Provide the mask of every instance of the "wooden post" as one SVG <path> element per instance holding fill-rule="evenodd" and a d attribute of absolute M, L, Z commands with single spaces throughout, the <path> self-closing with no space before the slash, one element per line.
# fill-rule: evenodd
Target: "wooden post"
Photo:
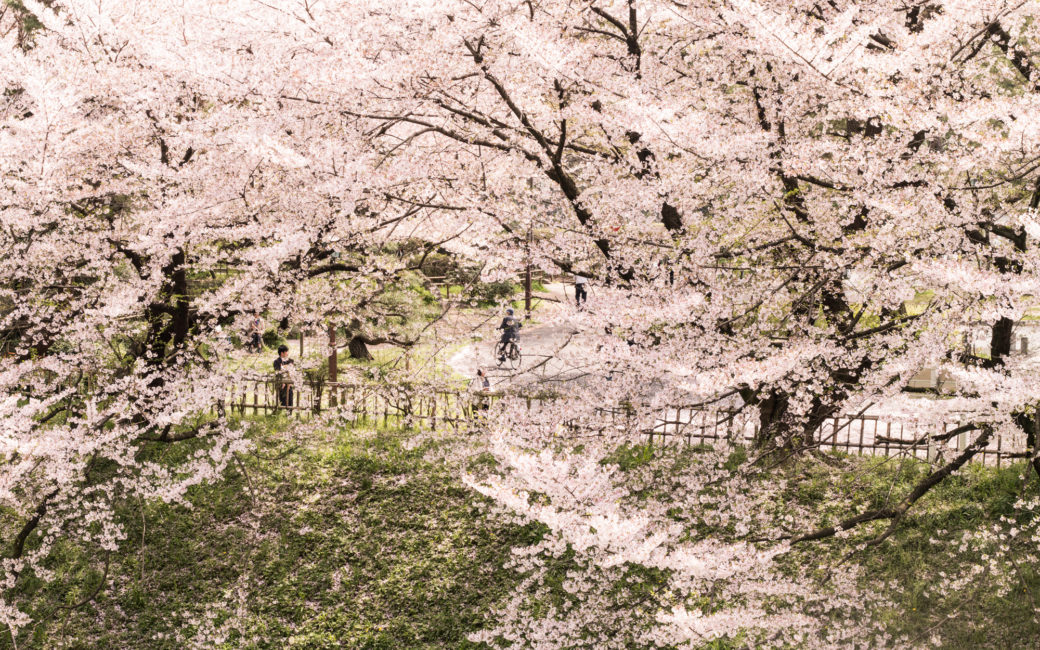
<path fill-rule="evenodd" d="M 526 316 L 529 317 L 532 309 L 532 285 L 531 266 L 528 262 L 525 273 L 525 308 Z"/>
<path fill-rule="evenodd" d="M 532 226 L 529 225 L 526 241 L 527 264 L 526 265 L 524 285 L 525 283 L 525 314 L 528 319 L 530 317 L 532 306 L 532 286 L 531 263 L 531 254 L 530 249 L 532 237 Z"/>
<path fill-rule="evenodd" d="M 337 403 L 335 387 L 332 384 L 336 383 L 338 375 L 337 362 L 336 337 L 336 328 L 334 324 L 329 324 L 329 340 L 330 352 L 328 362 L 328 376 L 327 380 L 329 391 L 329 409 L 337 407 Z"/>

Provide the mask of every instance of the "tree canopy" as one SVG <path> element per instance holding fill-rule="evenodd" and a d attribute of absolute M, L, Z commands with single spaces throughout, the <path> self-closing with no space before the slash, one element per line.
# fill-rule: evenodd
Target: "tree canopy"
<path fill-rule="evenodd" d="M 114 552 L 124 538 L 113 504 L 127 499 L 181 500 L 188 487 L 217 479 L 251 440 L 218 404 L 242 371 L 232 360 L 228 331 L 244 331 L 253 312 L 267 313 L 283 330 L 344 325 L 359 341 L 413 344 L 421 332 L 399 332 L 384 296 L 436 250 L 474 262 L 484 282 L 513 276 L 526 265 L 592 279 L 595 307 L 569 316 L 585 343 L 558 351 L 581 378 L 552 384 L 556 400 L 536 413 L 506 398 L 488 419 L 489 447 L 501 471 L 468 479 L 473 488 L 551 532 L 516 559 L 536 581 L 549 557 L 579 566 L 558 609 L 533 618 L 520 592 L 481 639 L 529 646 L 690 645 L 752 629 L 762 643 L 845 646 L 852 635 L 876 634 L 849 567 L 834 568 L 831 592 L 818 592 L 809 576 L 782 573 L 774 560 L 797 546 L 871 526 L 879 545 L 924 496 L 1000 437 L 1038 472 L 1040 375 L 1011 350 L 1014 324 L 1028 315 L 1039 293 L 1040 91 L 1035 1 L 775 0 L 428 0 L 325 2 L 19 0 L 0 9 L 0 170 L 1 174 L 0 334 L 9 353 L 0 372 L 0 504 L 5 512 L 3 582 L 10 591 L 27 572 L 46 577 L 45 561 L 62 538 Z M 770 523 L 765 513 L 788 485 L 757 480 L 768 470 L 816 452 L 823 422 L 879 404 L 952 446 L 932 469 L 886 505 L 836 503 L 836 519 Z M 638 471 L 618 471 L 617 449 L 649 431 L 663 408 L 720 408 L 758 432 L 738 472 L 725 444 L 692 463 L 661 459 Z M 636 568 L 669 576 L 649 609 L 612 596 L 611 585 L 638 583 Z M 928 367 L 944 372 L 956 385 L 926 400 L 907 391 L 912 377 Z M 694 515 L 730 534 L 696 539 L 675 517 L 708 503 Z M 30 622 L 15 598 L 3 598 L 0 619 L 14 631 Z M 604 425 L 603 406 L 623 406 L 631 417 L 621 430 Z M 963 344 L 980 327 L 989 332 L 988 356 Z M 597 435 L 560 442 L 574 424 Z M 826 616 L 841 610 L 847 624 L 828 627 Z M 189 449 L 159 463 L 163 448 Z"/>

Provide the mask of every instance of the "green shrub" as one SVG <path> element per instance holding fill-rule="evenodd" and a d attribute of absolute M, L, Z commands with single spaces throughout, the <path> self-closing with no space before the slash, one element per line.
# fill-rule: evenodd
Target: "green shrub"
<path fill-rule="evenodd" d="M 512 281 L 498 281 L 500 282 L 482 283 L 477 283 L 472 286 L 469 296 L 483 305 L 496 304 L 503 302 L 520 291 L 520 286 Z"/>
<path fill-rule="evenodd" d="M 262 338 L 264 345 L 271 348 L 276 348 L 285 343 L 285 338 L 280 333 L 275 330 L 268 330 L 263 333 Z"/>

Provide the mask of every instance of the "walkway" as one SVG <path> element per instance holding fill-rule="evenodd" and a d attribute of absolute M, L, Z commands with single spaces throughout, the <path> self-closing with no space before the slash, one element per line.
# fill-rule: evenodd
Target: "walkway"
<path fill-rule="evenodd" d="M 568 315 L 573 309 L 573 297 L 570 286 L 559 283 L 546 284 L 546 291 L 534 294 L 542 300 L 532 315 L 532 321 L 526 321 L 520 332 L 520 345 L 523 359 L 520 367 L 514 371 L 506 365 L 499 367 L 494 356 L 494 349 L 499 339 L 500 331 L 493 329 L 501 320 L 496 318 L 488 327 L 481 340 L 464 346 L 448 360 L 448 365 L 465 377 L 475 377 L 478 367 L 487 370 L 494 391 L 537 382 L 572 381 L 579 379 L 592 370 L 581 365 L 582 351 L 587 344 L 580 330 L 568 322 Z"/>

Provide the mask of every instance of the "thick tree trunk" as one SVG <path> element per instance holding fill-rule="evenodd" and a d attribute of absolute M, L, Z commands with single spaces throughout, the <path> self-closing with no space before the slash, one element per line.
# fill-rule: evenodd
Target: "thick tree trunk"
<path fill-rule="evenodd" d="M 349 342 L 348 347 L 349 353 L 351 358 L 356 359 L 371 360 L 373 358 L 367 346 L 365 339 L 358 335 L 353 335 Z"/>
<path fill-rule="evenodd" d="M 759 428 L 753 444 L 757 449 L 766 451 L 779 450 L 791 452 L 796 454 L 814 447 L 816 443 L 815 436 L 827 419 L 833 417 L 836 411 L 832 401 L 815 400 L 811 410 L 806 415 L 804 421 L 799 417 L 799 423 L 789 420 L 790 395 L 775 390 L 770 392 L 769 396 L 759 402 Z"/>
<path fill-rule="evenodd" d="M 157 302 L 148 308 L 148 319 L 150 323 L 150 330 L 146 344 L 151 356 L 149 363 L 155 366 L 163 366 L 170 351 L 170 345 L 181 346 L 187 339 L 190 326 L 190 303 L 188 294 L 186 255 L 182 247 L 172 255 L 170 262 L 163 266 L 164 284 Z M 156 377 L 151 383 L 152 388 L 164 385 L 161 377 Z"/>
<path fill-rule="evenodd" d="M 1040 442 L 1040 407 L 1031 414 L 1021 412 L 1014 414 L 1014 419 L 1016 423 L 1026 434 L 1026 452 L 1032 455 L 1036 454 L 1038 442 Z M 1030 457 L 1029 461 L 1031 465 L 1036 472 L 1038 477 L 1040 477 L 1040 457 L 1036 458 Z"/>
<path fill-rule="evenodd" d="M 754 444 L 759 450 L 777 446 L 775 442 L 778 436 L 783 440 L 783 419 L 786 414 L 789 402 L 787 395 L 772 390 L 769 395 L 759 403 L 760 415 L 759 430 L 755 437 Z"/>
<path fill-rule="evenodd" d="M 171 261 L 173 268 L 171 278 L 173 305 L 174 311 L 172 316 L 173 336 L 173 342 L 175 346 L 183 345 L 188 338 L 190 323 L 190 303 L 188 293 L 189 289 L 187 279 L 186 255 L 182 247 L 174 255 Z"/>
<path fill-rule="evenodd" d="M 1038 407 L 1033 415 L 1033 419 L 1032 426 L 1028 428 L 1027 450 L 1036 455 L 1040 441 L 1040 407 Z M 1040 477 L 1040 455 L 1031 459 L 1031 464 L 1038 477 Z"/>
<path fill-rule="evenodd" d="M 1010 318 L 1001 318 L 994 324 L 991 334 L 990 353 L 992 366 L 1002 364 L 1004 357 L 1010 355 L 1012 344 L 1012 331 L 1014 323 Z"/>

